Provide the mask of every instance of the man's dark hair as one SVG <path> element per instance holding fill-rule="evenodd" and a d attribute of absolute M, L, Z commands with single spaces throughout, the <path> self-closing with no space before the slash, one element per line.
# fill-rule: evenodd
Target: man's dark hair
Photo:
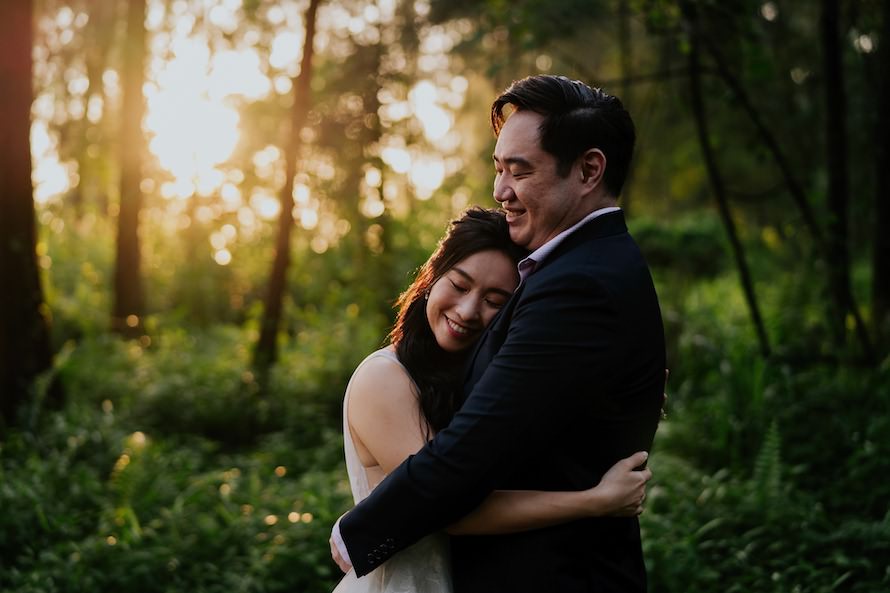
<path fill-rule="evenodd" d="M 504 113 L 504 106 L 511 105 L 517 110 L 529 110 L 544 116 L 539 132 L 542 149 L 555 156 L 558 163 L 557 173 L 564 177 L 568 175 L 575 160 L 588 149 L 597 148 L 603 152 L 607 162 L 603 180 L 606 189 L 614 198 L 619 195 L 626 179 L 635 140 L 635 133 L 633 121 L 619 99 L 598 88 L 592 88 L 584 83 L 561 76 L 535 75 L 512 83 L 494 102 L 491 109 L 491 124 L 495 134 L 499 134 L 507 117 Z"/>

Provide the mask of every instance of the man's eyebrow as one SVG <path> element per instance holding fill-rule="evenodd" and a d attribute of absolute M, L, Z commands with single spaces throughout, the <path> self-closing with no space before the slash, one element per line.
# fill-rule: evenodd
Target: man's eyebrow
<path fill-rule="evenodd" d="M 505 157 L 503 161 L 505 165 L 517 165 L 521 167 L 531 167 L 531 163 L 527 160 L 521 157 L 515 156 L 510 157 Z M 492 154 L 492 157 L 495 163 L 499 163 L 500 162 L 496 155 Z"/>
<path fill-rule="evenodd" d="M 465 278 L 468 282 L 475 282 L 474 278 L 470 274 L 455 265 L 451 270 L 456 272 Z M 488 290 L 488 292 L 493 292 L 501 294 L 507 298 L 509 298 L 512 294 L 511 292 L 495 287 L 493 287 Z"/>

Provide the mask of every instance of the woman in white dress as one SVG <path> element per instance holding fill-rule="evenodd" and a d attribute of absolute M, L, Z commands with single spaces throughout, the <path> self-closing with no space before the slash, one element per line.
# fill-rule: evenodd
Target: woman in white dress
<path fill-rule="evenodd" d="M 369 355 L 355 370 L 344 397 L 344 441 L 348 475 L 356 504 L 361 500 L 393 469 L 419 450 L 432 435 L 446 426 L 455 411 L 464 361 L 472 346 L 518 285 L 517 263 L 525 254 L 509 240 L 508 228 L 502 212 L 473 207 L 454 223 L 410 286 L 398 299 L 399 312 L 388 346 Z M 595 488 L 574 492 L 495 491 L 477 509 L 446 531 L 457 534 L 497 534 L 540 528 L 584 517 L 640 514 L 650 471 L 633 471 L 645 461 L 647 454 L 640 452 L 615 464 Z M 395 556 L 361 580 L 351 570 L 335 589 L 335 593 L 448 593 L 452 591 L 446 533 L 431 535 Z"/>

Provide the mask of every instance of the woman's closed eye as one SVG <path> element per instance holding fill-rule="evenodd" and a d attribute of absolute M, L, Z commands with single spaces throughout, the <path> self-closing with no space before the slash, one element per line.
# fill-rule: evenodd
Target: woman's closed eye
<path fill-rule="evenodd" d="M 502 308 L 506 303 L 505 301 L 499 299 L 497 300 L 489 298 L 484 299 L 486 303 L 493 308 L 498 309 Z"/>
<path fill-rule="evenodd" d="M 455 290 L 461 293 L 465 293 L 469 291 L 469 288 L 452 280 L 449 280 L 449 281 Z"/>

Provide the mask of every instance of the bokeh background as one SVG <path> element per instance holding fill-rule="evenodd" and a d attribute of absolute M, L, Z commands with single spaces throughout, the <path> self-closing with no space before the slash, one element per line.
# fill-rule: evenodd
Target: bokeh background
<path fill-rule="evenodd" d="M 565 74 L 620 95 L 638 124 L 638 149 L 622 204 L 655 275 L 668 336 L 669 401 L 650 461 L 655 475 L 641 522 L 652 592 L 873 592 L 890 590 L 890 357 L 890 125 L 890 3 L 886 0 L 627 0 L 6 0 L 0 11 L 0 590 L 20 592 L 325 592 L 338 580 L 326 544 L 330 526 L 351 504 L 341 452 L 341 397 L 350 373 L 364 355 L 383 344 L 394 315 L 392 304 L 454 216 L 470 204 L 493 206 L 489 102 L 512 80 L 540 72 Z"/>

